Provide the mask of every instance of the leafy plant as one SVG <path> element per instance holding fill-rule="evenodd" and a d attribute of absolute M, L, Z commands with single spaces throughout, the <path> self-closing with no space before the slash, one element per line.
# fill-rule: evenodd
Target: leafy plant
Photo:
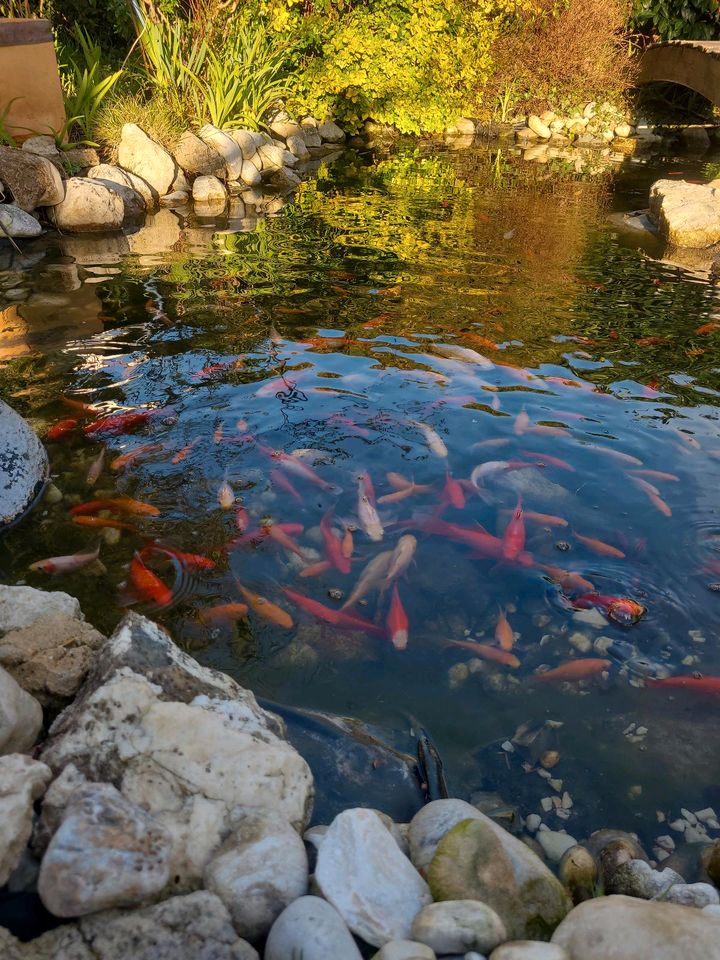
<path fill-rule="evenodd" d="M 67 68 L 61 72 L 67 120 L 60 130 L 54 132 L 57 140 L 61 145 L 68 140 L 73 128 L 78 127 L 87 143 L 91 143 L 90 139 L 102 103 L 115 86 L 123 73 L 122 68 L 102 77 L 102 51 L 100 45 L 93 41 L 85 29 L 76 25 L 74 31 L 74 37 L 78 44 L 82 62 L 69 56 Z"/>
<path fill-rule="evenodd" d="M 716 0 L 637 0 L 632 17 L 632 22 L 637 29 L 656 34 L 662 41 L 686 39 L 710 40 L 720 36 L 720 10 Z"/>
<path fill-rule="evenodd" d="M 13 104 L 18 98 L 12 98 L 6 105 L 4 108 L 0 109 L 0 144 L 8 146 L 16 146 L 16 140 L 9 132 L 7 124 L 8 118 Z"/>
<path fill-rule="evenodd" d="M 508 81 L 497 95 L 497 118 L 501 124 L 508 122 L 511 114 L 511 110 L 516 99 L 516 85 L 514 81 Z"/>

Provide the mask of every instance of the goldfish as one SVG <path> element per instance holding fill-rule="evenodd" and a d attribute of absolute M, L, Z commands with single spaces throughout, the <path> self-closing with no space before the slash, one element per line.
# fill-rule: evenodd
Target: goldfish
<path fill-rule="evenodd" d="M 213 560 L 203 555 L 185 552 L 178 550 L 174 548 L 156 543 L 150 543 L 140 552 L 142 557 L 148 552 L 156 552 L 163 553 L 178 560 L 182 566 L 189 570 L 194 571 L 210 570 L 214 569 L 216 565 Z"/>
<path fill-rule="evenodd" d="M 354 549 L 354 544 L 352 530 L 347 526 L 345 526 L 341 545 L 342 555 L 347 559 L 351 559 Z"/>
<path fill-rule="evenodd" d="M 269 525 L 269 537 L 285 549 L 293 553 L 299 557 L 307 564 L 307 557 L 295 540 L 283 529 L 281 525 L 274 525 Z"/>
<path fill-rule="evenodd" d="M 110 528 L 127 530 L 135 532 L 135 528 L 129 524 L 109 518 L 105 518 L 94 516 L 72 516 L 72 522 L 78 525 L 96 528 Z"/>
<path fill-rule="evenodd" d="M 527 450 L 520 450 L 519 452 L 523 455 L 540 461 L 549 466 L 553 466 L 570 472 L 576 472 L 574 467 L 566 461 L 551 455 L 543 453 L 539 453 Z"/>
<path fill-rule="evenodd" d="M 522 503 L 520 498 L 518 498 L 517 506 L 504 532 L 502 540 L 502 548 L 503 558 L 511 560 L 516 559 L 523 550 L 525 543 L 525 533 Z"/>
<path fill-rule="evenodd" d="M 242 533 L 247 529 L 249 522 L 249 515 L 247 509 L 241 505 L 236 508 L 235 515 L 235 521 L 237 529 Z"/>
<path fill-rule="evenodd" d="M 420 492 L 427 490 L 432 490 L 432 487 L 425 485 L 418 485 L 412 482 L 410 485 L 392 493 L 379 497 L 377 502 L 381 504 L 400 502 Z"/>
<path fill-rule="evenodd" d="M 472 444 L 470 449 L 477 449 L 487 447 L 492 447 L 494 448 L 508 445 L 512 441 L 508 438 L 491 438 Z"/>
<path fill-rule="evenodd" d="M 476 657 L 501 664 L 515 669 L 521 666 L 520 660 L 513 654 L 508 651 L 492 646 L 468 640 L 451 640 L 447 642 L 447 646 L 457 647 L 472 652 Z"/>
<path fill-rule="evenodd" d="M 341 609 L 346 609 L 365 597 L 372 590 L 377 588 L 386 580 L 394 552 L 387 550 L 379 553 L 370 560 L 360 575 L 355 586 L 343 604 Z"/>
<path fill-rule="evenodd" d="M 389 472 L 385 475 L 389 484 L 395 491 L 401 492 L 410 488 L 419 493 L 430 492 L 433 490 L 432 485 L 421 485 L 415 484 L 414 480 L 409 479 L 396 472 Z"/>
<path fill-rule="evenodd" d="M 302 498 L 299 492 L 289 478 L 285 477 L 283 473 L 279 469 L 273 468 L 270 472 L 270 480 L 273 486 L 278 487 L 288 493 L 299 502 L 302 503 Z"/>
<path fill-rule="evenodd" d="M 328 418 L 328 423 L 339 424 L 343 426 L 351 432 L 366 439 L 370 437 L 370 431 L 363 427 L 360 427 L 353 419 L 338 414 L 334 414 Z"/>
<path fill-rule="evenodd" d="M 33 571 L 41 571 L 47 574 L 54 575 L 76 571 L 88 566 L 98 560 L 100 548 L 99 543 L 94 551 L 86 552 L 79 552 L 75 554 L 55 557 L 33 562 L 28 568 Z"/>
<path fill-rule="evenodd" d="M 239 590 L 249 605 L 255 613 L 272 623 L 285 629 L 291 629 L 294 625 L 292 617 L 282 608 L 274 604 L 264 597 L 258 594 L 255 594 L 246 588 L 236 579 L 236 584 Z"/>
<path fill-rule="evenodd" d="M 524 518 L 534 522 L 548 526 L 555 527 L 568 527 L 568 521 L 561 517 L 532 511 L 524 510 Z"/>
<path fill-rule="evenodd" d="M 510 651 L 514 644 L 514 634 L 511 626 L 504 611 L 500 610 L 496 623 L 495 632 L 495 639 L 500 648 L 506 651 Z"/>
<path fill-rule="evenodd" d="M 640 469 L 629 471 L 631 475 L 635 476 L 646 477 L 663 481 L 674 481 L 679 482 L 680 478 L 676 475 L 671 473 L 649 469 Z"/>
<path fill-rule="evenodd" d="M 447 522 L 437 518 L 419 518 L 412 521 L 414 528 L 433 535 L 442 536 L 454 541 L 464 544 L 474 549 L 476 558 L 490 558 L 500 560 L 507 559 L 503 552 L 503 542 L 498 538 L 490 534 L 478 524 L 474 527 L 467 527 Z M 522 566 L 530 566 L 533 562 L 531 556 L 523 550 L 514 560 Z"/>
<path fill-rule="evenodd" d="M 305 578 L 320 575 L 334 568 L 333 565 L 329 560 L 324 560 L 304 567 L 298 574 L 301 578 Z"/>
<path fill-rule="evenodd" d="M 407 649 L 409 622 L 401 601 L 397 584 L 398 583 L 394 583 L 390 607 L 386 621 L 386 625 L 389 638 L 396 649 L 400 651 Z"/>
<path fill-rule="evenodd" d="M 385 579 L 388 585 L 392 580 L 401 576 L 411 563 L 417 546 L 417 541 L 414 536 L 407 534 L 400 537 L 392 553 Z"/>
<path fill-rule="evenodd" d="M 410 423 L 418 429 L 422 433 L 426 443 L 431 452 L 439 458 L 446 458 L 448 455 L 447 447 L 437 432 L 427 424 L 419 421 L 410 421 Z"/>
<path fill-rule="evenodd" d="M 235 504 L 235 495 L 233 490 L 226 478 L 218 489 L 217 498 L 218 503 L 221 509 L 226 510 L 230 509 Z"/>
<path fill-rule="evenodd" d="M 537 465 L 524 462 L 525 461 L 487 461 L 476 466 L 471 473 L 470 480 L 474 487 L 479 488 L 485 478 L 500 472 L 537 467 Z"/>
<path fill-rule="evenodd" d="M 350 559 L 345 556 L 342 547 L 342 542 L 335 534 L 332 528 L 331 522 L 333 514 L 332 508 L 320 519 L 320 528 L 325 546 L 327 559 L 342 573 L 347 574 L 350 572 Z"/>
<path fill-rule="evenodd" d="M 433 348 L 435 352 L 450 359 L 473 364 L 484 370 L 494 369 L 495 364 L 486 357 L 474 350 L 454 344 L 434 344 Z"/>
<path fill-rule="evenodd" d="M 216 445 L 222 442 L 224 435 L 224 425 L 221 421 L 214 430 L 213 435 L 213 440 Z"/>
<path fill-rule="evenodd" d="M 106 449 L 104 446 L 97 457 L 92 463 L 89 468 L 86 477 L 86 485 L 90 486 L 94 486 L 103 471 L 105 464 Z"/>
<path fill-rule="evenodd" d="M 108 415 L 86 425 L 83 429 L 86 435 L 102 434 L 111 435 L 117 435 L 128 432 L 137 426 L 144 423 L 153 416 L 160 412 L 156 410 L 141 410 Z"/>
<path fill-rule="evenodd" d="M 590 443 L 585 445 L 587 448 L 603 454 L 604 455 L 625 463 L 636 466 L 643 466 L 643 462 L 638 458 L 620 451 L 615 450 L 610 448 Z"/>
<path fill-rule="evenodd" d="M 649 500 L 657 510 L 667 517 L 672 516 L 672 510 L 669 505 L 665 502 L 659 494 L 649 494 Z"/>
<path fill-rule="evenodd" d="M 172 592 L 160 578 L 147 568 L 138 552 L 135 552 L 130 565 L 130 580 L 139 599 L 157 604 L 160 608 L 166 606 L 172 601 Z"/>
<path fill-rule="evenodd" d="M 360 526 L 370 539 L 377 542 L 383 538 L 383 527 L 378 514 L 373 504 L 374 494 L 368 473 L 363 473 L 358 478 L 358 515 Z"/>
<path fill-rule="evenodd" d="M 605 596 L 595 593 L 589 593 L 578 597 L 572 600 L 572 605 L 577 608 L 589 608 L 596 607 L 604 610 L 609 619 L 626 626 L 637 623 L 647 612 L 647 608 L 630 598 Z"/>
<path fill-rule="evenodd" d="M 443 492 L 444 496 L 449 503 L 457 509 L 462 509 L 465 505 L 465 496 L 461 485 L 452 476 L 449 470 L 446 467 L 446 480 Z"/>
<path fill-rule="evenodd" d="M 574 537 L 590 549 L 593 552 L 599 555 L 608 556 L 624 559 L 626 555 L 623 551 L 598 539 L 582 535 L 573 530 Z"/>
<path fill-rule="evenodd" d="M 70 516 L 77 516 L 96 513 L 102 510 L 107 510 L 135 515 L 159 516 L 160 510 L 152 505 L 124 496 L 115 498 L 96 500 L 74 506 L 69 510 Z"/>
<path fill-rule="evenodd" d="M 67 418 L 57 422 L 49 428 L 46 434 L 46 439 L 52 441 L 63 439 L 77 427 L 79 420 L 74 418 Z"/>
<path fill-rule="evenodd" d="M 527 431 L 530 426 L 530 419 L 526 411 L 524 409 L 516 416 L 514 424 L 513 430 L 516 435 L 520 436 L 527 432 Z"/>
<path fill-rule="evenodd" d="M 163 445 L 159 443 L 152 443 L 143 445 L 127 453 L 118 456 L 111 461 L 110 467 L 113 471 L 117 471 L 130 464 L 143 455 L 158 451 L 163 449 Z"/>
<path fill-rule="evenodd" d="M 297 457 L 280 451 L 273 451 L 268 448 L 260 446 L 264 453 L 268 453 L 274 460 L 278 462 L 281 468 L 295 476 L 302 478 L 328 492 L 336 493 L 337 489 L 334 485 L 324 480 L 314 469 Z"/>
<path fill-rule="evenodd" d="M 645 679 L 645 686 L 673 689 L 684 689 L 701 695 L 720 696 L 720 677 L 714 676 L 690 675 L 678 675 L 670 677 L 654 679 L 649 677 Z"/>
<path fill-rule="evenodd" d="M 713 322 L 709 322 L 696 328 L 695 333 L 696 334 L 702 335 L 710 333 L 719 328 L 720 328 L 720 324 Z"/>
<path fill-rule="evenodd" d="M 204 625 L 212 625 L 224 621 L 232 621 L 244 618 L 247 614 L 249 609 L 246 603 L 235 602 L 216 605 L 199 611 L 198 618 Z"/>
<path fill-rule="evenodd" d="M 594 584 L 580 575 L 579 573 L 572 571 L 567 571 L 551 565 L 539 564 L 540 569 L 544 571 L 552 580 L 560 584 L 563 590 L 569 592 L 579 592 L 592 593 L 595 589 Z"/>
<path fill-rule="evenodd" d="M 171 460 L 172 465 L 176 465 L 182 462 L 190 454 L 194 447 L 198 442 L 200 438 L 196 437 L 195 439 L 175 453 Z"/>
<path fill-rule="evenodd" d="M 80 413 L 85 417 L 95 416 L 99 412 L 97 407 L 79 400 L 65 396 L 61 396 L 61 402 L 66 406 Z"/>
<path fill-rule="evenodd" d="M 569 660 L 550 670 L 537 674 L 530 678 L 530 682 L 575 682 L 590 678 L 612 666 L 612 661 L 598 658 L 583 658 L 581 659 Z"/>
<path fill-rule="evenodd" d="M 368 620 L 346 613 L 342 610 L 335 610 L 324 605 L 289 588 L 281 588 L 283 593 L 296 605 L 320 619 L 342 629 L 367 632 L 381 635 L 385 631 Z"/>

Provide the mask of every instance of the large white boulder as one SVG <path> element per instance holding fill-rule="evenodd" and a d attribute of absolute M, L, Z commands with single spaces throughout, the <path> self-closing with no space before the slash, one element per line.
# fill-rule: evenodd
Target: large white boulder
<path fill-rule="evenodd" d="M 30 214 L 13 204 L 6 203 L 0 205 L 0 239 L 7 236 L 18 239 L 35 237 L 41 234 L 42 228 L 38 220 Z"/>
<path fill-rule="evenodd" d="M 125 217 L 125 206 L 122 198 L 114 190 L 95 179 L 74 177 L 65 182 L 65 196 L 61 203 L 49 208 L 49 216 L 57 227 L 64 232 L 73 233 L 100 232 L 121 230 Z"/>
<path fill-rule="evenodd" d="M 262 135 L 256 132 L 245 129 L 229 130 L 229 134 L 241 150 L 244 159 L 248 160 L 257 152 L 257 148 L 265 141 Z"/>
<path fill-rule="evenodd" d="M 410 939 L 413 921 L 420 910 L 433 900 L 428 886 L 409 860 L 400 850 L 392 835 L 375 812 L 364 808 L 349 809 L 335 817 L 320 845 L 314 878 L 324 896 L 338 911 L 351 931 L 368 943 L 379 947 L 392 939 Z"/>
<path fill-rule="evenodd" d="M 89 168 L 86 175 L 92 179 L 98 179 L 104 182 L 108 181 L 133 189 L 143 200 L 147 208 L 151 208 L 157 204 L 159 195 L 156 190 L 151 187 L 149 183 L 139 176 L 112 164 L 102 163 Z"/>
<path fill-rule="evenodd" d="M 305 896 L 296 900 L 284 910 L 274 923 L 265 946 L 264 960 L 330 960 L 362 960 L 360 952 L 340 914 L 326 900 L 313 896 Z"/>
<path fill-rule="evenodd" d="M 26 586 L 16 586 L 0 585 L 0 634 L 28 627 L 36 621 L 47 616 L 62 615 L 77 619 L 82 619 L 80 605 L 77 599 L 62 591 L 45 591 Z"/>
<path fill-rule="evenodd" d="M 35 744 L 43 724 L 42 706 L 32 696 L 25 692 L 7 671 L 0 667 L 0 755 L 29 752 Z"/>
<path fill-rule="evenodd" d="M 554 932 L 551 942 L 565 948 L 571 960 L 637 960 L 641 958 L 660 960 L 714 960 L 720 956 L 720 917 L 692 908 L 659 901 L 649 901 L 616 895 L 586 901 L 573 909 Z"/>
<path fill-rule="evenodd" d="M 185 131 L 181 137 L 174 151 L 175 160 L 181 169 L 188 173 L 198 175 L 205 175 L 224 176 L 225 162 L 222 156 L 211 146 L 190 131 Z"/>
<path fill-rule="evenodd" d="M 0 757 L 0 887 L 4 886 L 20 859 L 28 841 L 32 830 L 34 802 L 43 794 L 52 774 L 48 766 L 21 754 L 11 754 Z"/>
<path fill-rule="evenodd" d="M 153 140 L 135 123 L 127 123 L 123 127 L 118 150 L 118 161 L 120 166 L 142 178 L 161 196 L 169 193 L 177 173 L 175 161 L 164 148 Z"/>
<path fill-rule="evenodd" d="M 659 180 L 653 184 L 650 191 L 649 216 L 670 244 L 681 247 L 704 248 L 720 242 L 720 183 L 716 186 L 699 184 L 692 184 L 682 181 Z"/>
<path fill-rule="evenodd" d="M 237 180 L 241 177 L 243 161 L 243 155 L 240 148 L 234 139 L 228 134 L 209 124 L 202 127 L 197 134 L 201 140 L 213 148 L 223 159 L 225 166 L 225 179 L 230 180 Z"/>
<path fill-rule="evenodd" d="M 219 207 L 220 211 L 224 209 L 227 202 L 227 192 L 222 182 L 215 176 L 206 176 L 197 176 L 193 183 L 192 192 L 192 198 L 195 203 L 206 204 Z"/>

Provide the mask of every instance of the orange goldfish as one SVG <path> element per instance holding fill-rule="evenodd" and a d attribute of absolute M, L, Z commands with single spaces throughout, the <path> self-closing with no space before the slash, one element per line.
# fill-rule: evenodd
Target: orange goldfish
<path fill-rule="evenodd" d="M 261 595 L 255 594 L 246 588 L 236 579 L 236 585 L 251 608 L 260 616 L 272 623 L 285 629 L 291 629 L 294 624 L 292 618 L 285 610 L 274 604 Z"/>
<path fill-rule="evenodd" d="M 465 496 L 461 485 L 452 476 L 448 468 L 446 468 L 446 480 L 443 492 L 445 498 L 451 505 L 457 509 L 462 509 L 465 505 Z"/>
<path fill-rule="evenodd" d="M 268 525 L 269 535 L 272 539 L 285 549 L 293 553 L 302 559 L 307 564 L 307 557 L 295 540 L 279 525 Z"/>
<path fill-rule="evenodd" d="M 408 642 L 408 634 L 409 622 L 400 598 L 397 583 L 395 583 L 393 589 L 390 607 L 386 622 L 388 635 L 395 649 L 400 650 L 406 650 Z"/>
<path fill-rule="evenodd" d="M 448 640 L 447 646 L 457 647 L 472 652 L 476 657 L 501 664 L 515 669 L 520 667 L 521 663 L 515 655 L 507 651 L 500 648 L 468 640 Z"/>
<path fill-rule="evenodd" d="M 579 573 L 571 571 L 567 571 L 551 565 L 539 564 L 540 569 L 544 571 L 552 580 L 560 584 L 563 590 L 569 592 L 578 592 L 589 593 L 594 592 L 594 585 L 588 580 L 582 577 Z"/>
<path fill-rule="evenodd" d="M 602 556 L 609 556 L 624 559 L 626 555 L 623 551 L 598 539 L 582 535 L 573 530 L 574 537 L 594 552 Z"/>
<path fill-rule="evenodd" d="M 199 440 L 201 438 L 197 437 L 196 438 L 177 452 L 172 458 L 171 462 L 175 465 L 181 463 L 190 453 Z"/>
<path fill-rule="evenodd" d="M 135 532 L 135 528 L 129 524 L 116 520 L 108 518 L 103 518 L 95 516 L 72 516 L 72 522 L 78 525 L 96 528 L 110 528 L 127 530 Z"/>
<path fill-rule="evenodd" d="M 583 658 L 564 662 L 555 668 L 539 674 L 535 674 L 529 681 L 533 683 L 538 682 L 544 683 L 549 682 L 575 682 L 590 678 L 612 666 L 612 661 L 606 659 L 592 658 Z"/>
<path fill-rule="evenodd" d="M 298 574 L 301 578 L 305 578 L 320 575 L 334 568 L 333 565 L 329 560 L 324 560 L 304 567 Z"/>
<path fill-rule="evenodd" d="M 355 615 L 347 613 L 343 610 L 335 610 L 297 592 L 288 588 L 281 588 L 283 593 L 296 605 L 320 619 L 341 629 L 366 632 L 374 634 L 384 634 L 384 630 L 373 623 Z"/>
<path fill-rule="evenodd" d="M 510 560 L 517 558 L 523 551 L 525 543 L 525 533 L 522 503 L 520 498 L 518 498 L 517 506 L 504 532 L 502 540 L 502 553 L 504 558 Z"/>
<path fill-rule="evenodd" d="M 140 554 L 136 551 L 130 565 L 130 579 L 134 589 L 140 599 L 156 604 L 161 607 L 167 606 L 172 601 L 172 591 L 153 572 L 149 570 L 142 560 Z"/>
<path fill-rule="evenodd" d="M 218 503 L 221 509 L 226 510 L 230 509 L 235 504 L 235 495 L 233 490 L 226 478 L 218 489 L 217 498 Z"/>
<path fill-rule="evenodd" d="M 198 614 L 198 618 L 204 625 L 212 625 L 224 621 L 232 621 L 244 618 L 248 612 L 248 606 L 243 603 L 236 602 L 232 603 L 221 604 L 200 610 Z"/>
<path fill-rule="evenodd" d="M 537 512 L 525 510 L 524 513 L 525 518 L 537 523 L 553 527 L 564 527 L 568 526 L 568 521 L 561 517 Z"/>
<path fill-rule="evenodd" d="M 327 559 L 342 573 L 349 574 L 351 565 L 349 557 L 346 556 L 343 550 L 342 541 L 338 539 L 332 527 L 332 522 L 333 510 L 331 509 L 320 519 L 320 528 L 324 541 Z"/>
<path fill-rule="evenodd" d="M 634 476 L 647 477 L 654 479 L 669 481 L 678 481 L 681 479 L 676 475 L 671 473 L 649 469 L 640 469 L 629 471 Z"/>
<path fill-rule="evenodd" d="M 511 626 L 504 611 L 500 610 L 496 624 L 495 631 L 495 639 L 499 646 L 502 650 L 509 651 L 513 648 L 514 642 L 514 634 Z"/>
<path fill-rule="evenodd" d="M 145 454 L 161 450 L 163 449 L 163 445 L 159 443 L 152 443 L 143 445 L 127 453 L 120 455 L 112 460 L 110 464 L 110 468 L 115 471 L 119 470 Z"/>
<path fill-rule="evenodd" d="M 354 544 L 352 530 L 347 526 L 345 526 L 341 546 L 343 556 L 347 559 L 351 559 L 354 549 Z"/>

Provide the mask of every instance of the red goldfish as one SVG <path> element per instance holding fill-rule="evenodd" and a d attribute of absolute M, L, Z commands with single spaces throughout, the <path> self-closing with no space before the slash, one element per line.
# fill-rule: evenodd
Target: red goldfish
<path fill-rule="evenodd" d="M 645 678 L 646 686 L 674 689 L 682 689 L 702 695 L 716 696 L 720 695 L 720 677 L 714 676 L 688 675 L 680 675 L 659 679 Z"/>
<path fill-rule="evenodd" d="M 153 452 L 158 451 L 163 449 L 163 445 L 158 443 L 152 443 L 143 445 L 127 453 L 120 455 L 112 460 L 109 467 L 113 470 L 116 471 L 130 464 L 135 460 L 144 455 Z"/>
<path fill-rule="evenodd" d="M 108 518 L 104 518 L 93 516 L 72 516 L 72 522 L 78 525 L 96 528 L 109 528 L 122 529 L 135 532 L 135 528 L 129 524 L 116 520 Z"/>
<path fill-rule="evenodd" d="M 298 458 L 282 451 L 274 451 L 259 445 L 261 450 L 272 457 L 277 462 L 281 468 L 295 476 L 300 477 L 328 492 L 337 492 L 337 488 L 333 485 L 326 481 L 311 467 Z"/>
<path fill-rule="evenodd" d="M 592 658 L 579 659 L 566 661 L 557 667 L 531 677 L 529 682 L 574 682 L 587 679 L 607 669 L 612 665 L 612 661 L 606 659 Z"/>
<path fill-rule="evenodd" d="M 90 501 L 71 508 L 69 512 L 71 516 L 77 516 L 96 513 L 102 510 L 107 510 L 135 515 L 160 516 L 160 510 L 152 505 L 125 496 L 115 498 Z"/>
<path fill-rule="evenodd" d="M 551 455 L 527 450 L 520 450 L 519 452 L 523 455 L 541 461 L 547 465 L 552 466 L 571 472 L 575 472 L 575 468 L 566 461 Z"/>
<path fill-rule="evenodd" d="M 322 518 L 320 522 L 320 528 L 324 541 L 327 558 L 341 573 L 348 574 L 350 571 L 350 559 L 344 555 L 342 545 L 342 541 L 337 538 L 332 528 L 331 520 L 334 512 L 330 509 Z"/>
<path fill-rule="evenodd" d="M 582 577 L 579 573 L 572 571 L 567 571 L 551 565 L 539 564 L 540 568 L 554 581 L 560 584 L 563 590 L 567 592 L 575 592 L 582 591 L 588 593 L 592 593 L 595 589 L 594 584 L 588 580 Z"/>
<path fill-rule="evenodd" d="M 172 599 L 172 591 L 153 572 L 148 569 L 142 560 L 140 554 L 136 551 L 130 565 L 130 580 L 139 599 L 156 604 L 160 607 L 168 606 Z"/>
<path fill-rule="evenodd" d="M 676 475 L 671 473 L 649 469 L 639 469 L 630 471 L 633 476 L 647 477 L 663 481 L 678 481 L 681 479 Z"/>
<path fill-rule="evenodd" d="M 333 565 L 329 560 L 324 560 L 304 567 L 298 574 L 301 578 L 305 578 L 320 575 L 334 568 Z"/>
<path fill-rule="evenodd" d="M 198 442 L 200 438 L 196 437 L 195 439 L 181 449 L 173 456 L 171 461 L 174 466 L 182 462 L 191 452 L 194 447 Z"/>
<path fill-rule="evenodd" d="M 573 599 L 572 603 L 575 608 L 589 608 L 596 607 L 603 610 L 610 619 L 623 625 L 630 625 L 638 622 L 647 611 L 646 607 L 629 598 L 606 596 L 595 593 L 589 593 Z"/>
<path fill-rule="evenodd" d="M 30 564 L 29 569 L 35 571 L 41 571 L 47 574 L 55 575 L 72 572 L 88 566 L 95 562 L 99 558 L 100 545 L 98 545 L 94 551 L 86 552 L 79 552 L 75 554 L 50 558 L 38 561 Z"/>
<path fill-rule="evenodd" d="M 302 503 L 302 497 L 289 478 L 285 477 L 283 473 L 279 469 L 273 468 L 270 472 L 270 480 L 272 485 L 281 489 L 288 493 L 299 502 Z"/>
<path fill-rule="evenodd" d="M 289 588 L 281 588 L 284 594 L 295 604 L 320 619 L 341 629 L 354 630 L 378 634 L 385 633 L 382 629 L 371 622 L 347 613 L 342 610 L 335 610 L 309 598 Z"/>
<path fill-rule="evenodd" d="M 102 434 L 111 435 L 117 435 L 128 432 L 160 412 L 156 410 L 142 410 L 108 415 L 90 423 L 83 428 L 86 435 Z"/>
<path fill-rule="evenodd" d="M 282 525 L 273 524 L 268 526 L 269 534 L 270 538 L 287 550 L 295 554 L 307 563 L 307 557 L 295 540 L 283 529 Z"/>
<path fill-rule="evenodd" d="M 215 568 L 215 561 L 203 555 L 185 552 L 178 550 L 174 548 L 156 543 L 150 543 L 139 552 L 143 559 L 148 553 L 155 552 L 162 553 L 177 560 L 182 566 L 191 571 L 211 570 Z"/>
<path fill-rule="evenodd" d="M 449 470 L 446 467 L 446 480 L 443 492 L 444 497 L 451 505 L 457 509 L 462 509 L 465 505 L 465 497 L 462 486 L 452 476 Z"/>
<path fill-rule="evenodd" d="M 512 560 L 516 559 L 524 549 L 525 541 L 525 533 L 522 504 L 519 498 L 518 503 L 511 519 L 504 532 L 502 542 L 502 552 L 505 559 Z"/>
<path fill-rule="evenodd" d="M 397 583 L 395 583 L 392 594 L 391 603 L 386 623 L 388 635 L 394 647 L 398 650 L 406 650 L 408 642 L 408 632 L 409 622 L 400 598 Z"/>
<path fill-rule="evenodd" d="M 46 439 L 52 441 L 60 440 L 64 438 L 78 426 L 79 419 L 68 418 L 59 421 L 49 428 L 46 435 Z"/>

